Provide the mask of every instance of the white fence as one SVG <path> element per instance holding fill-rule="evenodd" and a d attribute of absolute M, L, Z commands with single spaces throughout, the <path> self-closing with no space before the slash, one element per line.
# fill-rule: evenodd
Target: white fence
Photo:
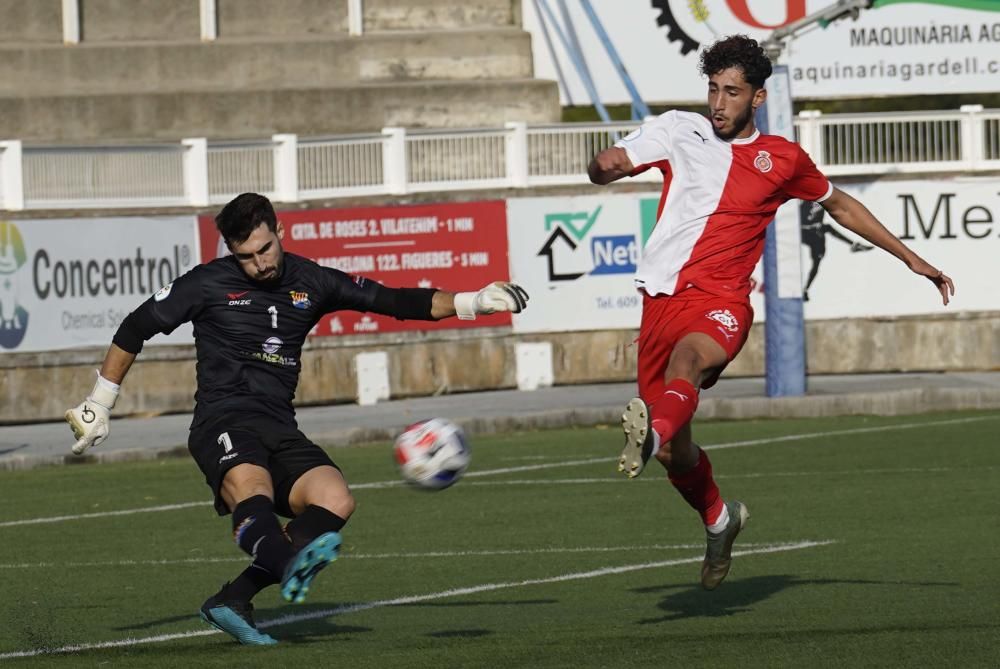
<path fill-rule="evenodd" d="M 307 139 L 285 134 L 259 141 L 217 142 L 195 137 L 172 145 L 41 147 L 14 141 L 0 142 L 0 202 L 5 210 L 169 206 L 205 206 L 223 203 L 242 191 L 261 192 L 280 202 L 385 194 L 499 188 L 514 188 L 587 183 L 586 168 L 592 156 L 638 126 L 635 121 L 605 124 L 568 124 L 533 126 L 512 122 L 501 128 L 432 131 L 385 128 L 381 133 Z M 957 111 L 828 115 L 803 111 L 795 121 L 798 139 L 823 171 L 831 176 L 1000 171 L 1000 111 L 971 106 Z"/>

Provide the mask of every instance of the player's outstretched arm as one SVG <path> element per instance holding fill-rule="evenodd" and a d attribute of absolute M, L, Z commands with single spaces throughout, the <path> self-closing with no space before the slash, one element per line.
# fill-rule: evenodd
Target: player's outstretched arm
<path fill-rule="evenodd" d="M 598 153 L 592 160 L 588 167 L 588 174 L 592 183 L 599 185 L 605 185 L 629 175 L 633 172 L 634 167 L 625 150 L 617 146 L 613 146 Z"/>
<path fill-rule="evenodd" d="M 106 440 L 109 434 L 110 413 L 116 402 L 119 392 L 120 385 L 136 357 L 134 353 L 130 353 L 112 343 L 107 353 L 94 387 L 86 398 L 77 406 L 65 412 L 64 417 L 69 424 L 77 440 L 71 450 L 78 455 Z"/>
<path fill-rule="evenodd" d="M 955 291 L 952 279 L 920 257 L 895 236 L 859 201 L 841 190 L 834 188 L 831 196 L 821 203 L 834 220 L 841 225 L 903 261 L 914 273 L 927 277 L 937 288 L 946 306 Z"/>
<path fill-rule="evenodd" d="M 438 319 L 457 315 L 460 320 L 474 320 L 477 315 L 504 312 L 520 313 L 526 307 L 529 296 L 523 288 L 514 283 L 498 281 L 490 284 L 478 291 L 472 292 L 449 293 L 444 291 L 437 291 L 432 298 L 432 317 Z"/>

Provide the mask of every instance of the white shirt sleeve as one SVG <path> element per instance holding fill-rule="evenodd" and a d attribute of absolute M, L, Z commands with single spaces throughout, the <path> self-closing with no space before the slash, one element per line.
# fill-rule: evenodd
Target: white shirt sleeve
<path fill-rule="evenodd" d="M 672 129 L 676 122 L 676 111 L 671 110 L 647 122 L 621 140 L 615 143 L 616 147 L 623 148 L 634 168 L 664 160 L 670 160 L 673 153 Z"/>

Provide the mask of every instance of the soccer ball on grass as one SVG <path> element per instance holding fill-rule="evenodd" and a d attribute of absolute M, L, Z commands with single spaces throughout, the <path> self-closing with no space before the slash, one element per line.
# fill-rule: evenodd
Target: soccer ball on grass
<path fill-rule="evenodd" d="M 395 440 L 394 453 L 402 478 L 408 483 L 424 489 L 435 490 L 446 488 L 458 481 L 469 465 L 470 459 L 470 450 L 463 431 L 459 426 L 443 418 L 433 418 L 410 425 Z"/>

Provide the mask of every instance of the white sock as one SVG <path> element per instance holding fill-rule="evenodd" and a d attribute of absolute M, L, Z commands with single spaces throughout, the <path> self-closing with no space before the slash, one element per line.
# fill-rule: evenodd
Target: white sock
<path fill-rule="evenodd" d="M 707 532 L 714 534 L 720 534 L 726 527 L 730 518 L 727 505 L 723 504 L 723 509 L 716 522 L 710 525 L 706 526 Z"/>
<path fill-rule="evenodd" d="M 651 457 L 655 456 L 660 449 L 661 443 L 661 439 L 659 434 L 654 430 L 650 427 L 653 432 L 653 447 L 650 456 Z"/>

